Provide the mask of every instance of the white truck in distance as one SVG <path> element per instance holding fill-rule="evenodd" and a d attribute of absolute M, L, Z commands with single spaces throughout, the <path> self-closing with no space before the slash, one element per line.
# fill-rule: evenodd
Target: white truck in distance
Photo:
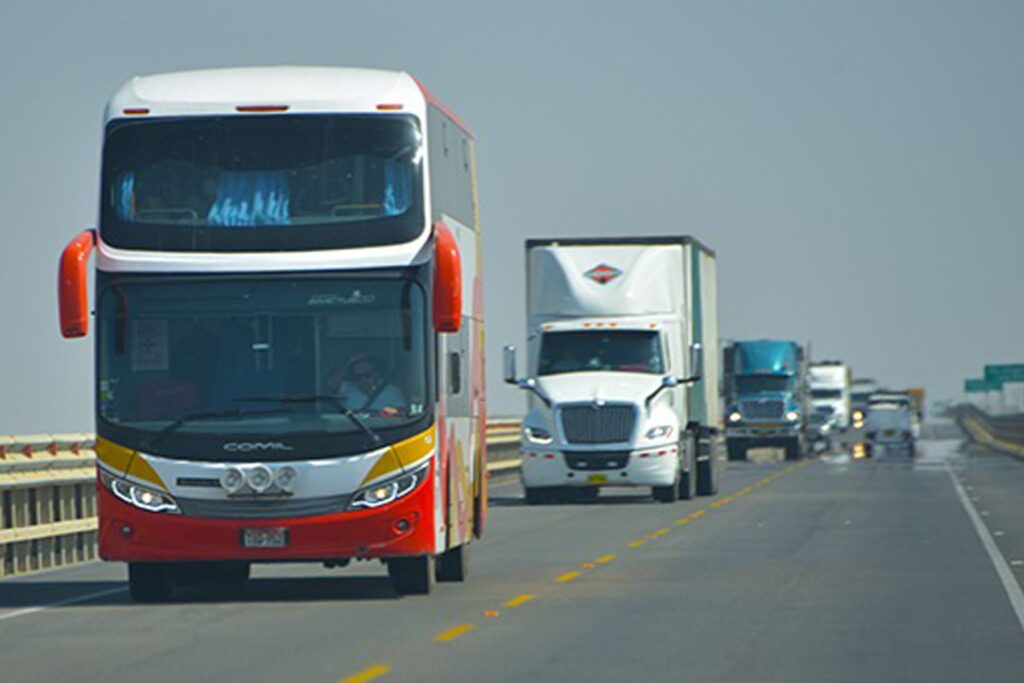
<path fill-rule="evenodd" d="M 823 361 L 810 365 L 807 378 L 811 408 L 810 421 L 810 435 L 815 444 L 828 446 L 835 443 L 838 436 L 845 433 L 851 425 L 851 386 L 852 380 L 850 368 L 839 361 Z"/>
<path fill-rule="evenodd" d="M 720 422 L 715 254 L 691 237 L 653 238 L 531 240 L 527 242 L 527 339 L 528 373 L 525 379 L 516 376 L 514 346 L 505 348 L 505 380 L 528 391 L 528 411 L 521 425 L 522 477 L 527 502 L 533 504 L 566 498 L 593 499 L 603 486 L 651 486 L 655 498 L 663 503 L 717 492 L 713 437 Z"/>
<path fill-rule="evenodd" d="M 881 455 L 902 454 L 908 457 L 914 457 L 916 437 L 918 431 L 916 414 L 913 409 L 910 396 L 901 392 L 877 392 L 869 399 L 865 425 L 866 440 L 870 456 L 875 457 Z"/>

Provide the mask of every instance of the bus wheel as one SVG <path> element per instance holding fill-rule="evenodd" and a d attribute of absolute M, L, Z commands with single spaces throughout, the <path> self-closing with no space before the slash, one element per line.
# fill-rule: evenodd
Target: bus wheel
<path fill-rule="evenodd" d="M 394 589 L 399 595 L 424 595 L 430 593 L 435 581 L 434 556 L 421 556 L 419 557 L 410 557 L 392 558 L 387 561 L 388 572 Z"/>
<path fill-rule="evenodd" d="M 137 563 L 133 562 L 128 564 L 129 591 L 132 599 L 137 602 L 164 602 L 170 600 L 173 594 L 173 583 L 169 572 L 166 566 L 156 563 Z"/>
<path fill-rule="evenodd" d="M 437 560 L 436 579 L 440 582 L 464 582 L 469 572 L 469 547 L 467 543 L 445 551 Z"/>

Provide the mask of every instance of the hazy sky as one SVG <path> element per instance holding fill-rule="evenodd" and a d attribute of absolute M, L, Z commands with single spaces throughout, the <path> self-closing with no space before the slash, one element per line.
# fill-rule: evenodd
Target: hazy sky
<path fill-rule="evenodd" d="M 69 237 L 96 221 L 102 109 L 109 94 L 132 75 L 213 66 L 292 64 L 368 66 L 409 70 L 467 120 L 477 137 L 484 239 L 490 411 L 496 414 L 518 411 L 523 397 L 499 382 L 501 345 L 523 342 L 523 239 L 533 235 L 693 234 L 718 251 L 721 331 L 725 337 L 772 336 L 812 340 L 815 356 L 847 359 L 856 372 L 898 386 L 925 384 L 934 395 L 951 396 L 988 361 L 1024 361 L 1024 318 L 1016 301 L 1024 286 L 1024 3 L 963 1 L 652 2 L 310 1 L 5 2 L 0 9 L 0 91 L 3 97 L 0 174 L 4 258 L 0 271 L 0 434 L 92 429 L 91 341 L 63 342 L 56 327 L 56 258 Z"/>

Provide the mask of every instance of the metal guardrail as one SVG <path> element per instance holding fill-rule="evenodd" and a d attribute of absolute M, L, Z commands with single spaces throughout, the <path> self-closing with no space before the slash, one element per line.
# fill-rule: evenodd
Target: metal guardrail
<path fill-rule="evenodd" d="M 94 436 L 90 434 L 39 434 L 19 436 L 0 436 L 0 577 L 31 572 L 95 559 L 97 555 L 96 481 Z M 488 474 L 512 471 L 518 467 L 519 420 L 495 419 L 487 422 L 487 440 L 489 451 Z"/>
<path fill-rule="evenodd" d="M 953 408 L 953 417 L 962 430 L 968 435 L 971 442 L 1024 459 L 1024 414 L 992 416 L 972 405 L 960 405 Z"/>

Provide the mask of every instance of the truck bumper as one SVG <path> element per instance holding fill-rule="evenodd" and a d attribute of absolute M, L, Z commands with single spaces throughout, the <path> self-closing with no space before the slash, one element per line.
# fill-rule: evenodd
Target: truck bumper
<path fill-rule="evenodd" d="M 225 560 L 260 561 L 315 561 L 344 558 L 377 558 L 434 554 L 435 548 L 433 490 L 433 477 L 429 476 L 417 490 L 391 504 L 370 510 L 359 510 L 295 518 L 220 519 L 147 512 L 118 499 L 102 486 L 98 486 L 99 532 L 99 551 L 102 559 L 120 561 L 221 561 Z M 247 548 L 242 545 L 243 529 L 287 528 L 287 546 L 279 548 Z"/>
<path fill-rule="evenodd" d="M 582 487 L 605 486 L 667 486 L 676 483 L 682 457 L 679 444 L 672 443 L 655 448 L 625 451 L 573 451 L 541 450 L 533 447 L 522 449 L 521 472 L 524 487 L 574 486 Z"/>
<path fill-rule="evenodd" d="M 762 426 L 754 425 L 746 425 L 726 428 L 726 439 L 742 439 L 752 442 L 766 442 L 771 441 L 775 442 L 791 440 L 795 438 L 800 438 L 802 432 L 798 426 L 771 424 Z"/>

